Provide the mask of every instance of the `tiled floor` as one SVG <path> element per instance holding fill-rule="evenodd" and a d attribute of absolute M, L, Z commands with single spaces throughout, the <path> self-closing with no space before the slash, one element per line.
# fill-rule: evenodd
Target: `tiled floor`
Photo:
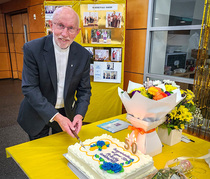
<path fill-rule="evenodd" d="M 23 97 L 21 90 L 21 81 L 19 80 L 0 80 L 0 178 L 3 179 L 26 179 L 27 177 L 17 164 L 15 162 L 12 158 L 6 158 L 5 148 L 19 144 L 28 141 L 28 137 L 26 133 L 20 127 L 17 122 L 17 117 L 20 104 Z"/>

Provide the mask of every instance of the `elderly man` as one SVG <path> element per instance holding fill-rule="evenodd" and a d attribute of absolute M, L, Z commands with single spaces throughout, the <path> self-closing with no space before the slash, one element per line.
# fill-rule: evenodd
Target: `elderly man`
<path fill-rule="evenodd" d="M 79 24 L 79 18 L 76 12 L 71 7 L 62 7 L 56 9 L 50 22 L 52 34 L 39 39 L 33 40 L 25 44 L 24 45 L 24 60 L 22 76 L 22 91 L 25 96 L 21 104 L 18 118 L 18 122 L 23 129 L 28 133 L 30 140 L 32 140 L 49 135 L 49 129 L 52 128 L 52 133 L 56 133 L 62 131 L 66 132 L 73 137 L 72 130 L 79 132 L 81 128 L 83 119 L 87 111 L 90 99 L 91 93 L 90 78 L 89 74 L 90 68 L 90 53 L 80 45 L 73 41 L 80 31 Z"/>

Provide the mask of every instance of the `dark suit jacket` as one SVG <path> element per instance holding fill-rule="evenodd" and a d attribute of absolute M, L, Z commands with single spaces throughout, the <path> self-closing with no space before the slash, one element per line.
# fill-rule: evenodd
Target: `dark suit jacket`
<path fill-rule="evenodd" d="M 56 103 L 57 95 L 57 76 L 55 56 L 53 43 L 52 38 L 54 36 L 50 35 L 39 39 L 34 40 L 24 44 L 24 61 L 22 75 L 22 91 L 25 96 L 21 104 L 18 117 L 18 122 L 20 125 L 28 134 L 33 136 L 38 134 L 54 115 L 58 112 L 54 107 Z M 90 98 L 91 94 L 90 77 L 89 73 L 90 69 L 90 55 L 88 51 L 83 47 L 77 43 L 73 42 L 70 47 L 69 55 L 66 72 L 66 76 L 64 90 L 64 99 L 65 111 L 68 118 L 72 120 L 74 115 L 80 114 L 84 117 L 88 108 Z M 75 114 L 71 114 L 74 108 Z M 76 101 L 75 98 L 75 91 L 76 93 Z"/>

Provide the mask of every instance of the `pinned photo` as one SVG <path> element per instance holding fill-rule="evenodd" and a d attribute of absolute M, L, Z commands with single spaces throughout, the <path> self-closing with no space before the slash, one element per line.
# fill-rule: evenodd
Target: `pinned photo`
<path fill-rule="evenodd" d="M 55 6 L 45 6 L 45 13 L 48 14 L 53 14 L 53 13 L 55 10 Z"/>
<path fill-rule="evenodd" d="M 84 12 L 83 25 L 84 27 L 91 26 L 98 26 L 98 12 Z"/>
<path fill-rule="evenodd" d="M 107 70 L 114 70 L 114 63 L 112 62 L 107 62 Z"/>
<path fill-rule="evenodd" d="M 117 12 L 113 11 L 115 12 L 107 12 L 106 15 L 106 28 L 121 28 L 122 12 Z"/>
<path fill-rule="evenodd" d="M 109 50 L 97 49 L 95 51 L 95 60 L 98 61 L 108 61 L 109 59 Z"/>
<path fill-rule="evenodd" d="M 113 80 L 117 78 L 117 71 L 103 71 L 103 79 L 113 79 Z"/>
<path fill-rule="evenodd" d="M 117 77 L 117 71 L 111 71 L 111 79 L 116 79 Z"/>
<path fill-rule="evenodd" d="M 100 43 L 104 44 L 105 43 L 110 44 L 111 42 L 111 30 L 109 29 L 92 29 L 91 32 L 91 43 Z"/>
<path fill-rule="evenodd" d="M 122 49 L 120 48 L 111 48 L 111 61 L 119 61 L 120 62 L 122 58 L 122 51 L 121 53 Z"/>

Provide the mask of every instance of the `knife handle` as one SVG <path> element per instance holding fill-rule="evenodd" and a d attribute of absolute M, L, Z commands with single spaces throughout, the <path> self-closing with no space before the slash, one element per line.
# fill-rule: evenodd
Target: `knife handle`
<path fill-rule="evenodd" d="M 80 139 L 76 132 L 74 130 L 70 129 L 71 131 L 78 140 Z"/>

